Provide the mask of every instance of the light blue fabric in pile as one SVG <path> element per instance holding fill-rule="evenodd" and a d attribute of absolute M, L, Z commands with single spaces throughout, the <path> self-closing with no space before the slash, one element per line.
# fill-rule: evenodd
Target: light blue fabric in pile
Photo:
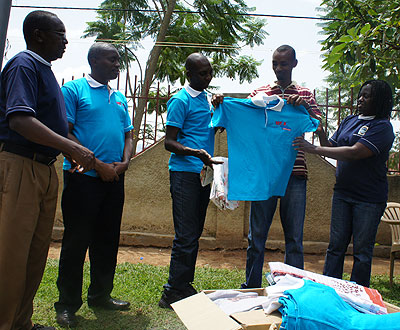
<path fill-rule="evenodd" d="M 279 309 L 282 314 L 282 321 L 281 330 L 400 330 L 400 313 L 395 313 L 382 315 L 364 314 L 356 310 L 341 299 L 334 289 L 325 285 L 313 282 L 305 279 L 305 285 L 298 289 L 288 290 L 284 292 L 285 296 L 281 297 L 279 301 L 283 306 Z"/>

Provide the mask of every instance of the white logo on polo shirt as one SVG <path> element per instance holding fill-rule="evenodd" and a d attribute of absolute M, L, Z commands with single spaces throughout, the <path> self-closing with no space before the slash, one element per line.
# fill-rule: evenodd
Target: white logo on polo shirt
<path fill-rule="evenodd" d="M 369 128 L 368 126 L 362 126 L 358 132 L 357 135 L 361 135 L 361 136 L 365 135 L 365 134 Z"/>

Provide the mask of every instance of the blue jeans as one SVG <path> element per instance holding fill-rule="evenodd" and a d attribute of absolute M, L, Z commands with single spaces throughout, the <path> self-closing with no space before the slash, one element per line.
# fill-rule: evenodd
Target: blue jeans
<path fill-rule="evenodd" d="M 280 216 L 285 238 L 285 257 L 284 262 L 290 265 L 303 269 L 304 265 L 303 252 L 303 228 L 305 215 L 306 197 L 306 178 L 291 175 L 284 197 L 280 197 Z M 251 204 L 249 228 L 246 269 L 246 283 L 241 285 L 244 288 L 251 288 L 260 287 L 262 282 L 262 271 L 264 259 L 265 246 L 270 226 L 276 209 L 278 197 L 275 196 L 265 201 L 253 201 Z"/>
<path fill-rule="evenodd" d="M 348 197 L 338 192 L 334 192 L 332 203 L 332 211 L 330 231 L 330 240 L 328 249 L 326 255 L 323 274 L 337 278 L 342 278 L 344 261 L 346 250 L 353 235 L 353 266 L 350 280 L 364 286 L 369 287 L 374 244 L 379 223 L 385 209 L 387 203 L 373 203 L 361 202 Z"/>
<path fill-rule="evenodd" d="M 172 248 L 168 283 L 163 286 L 166 291 L 171 290 L 184 291 L 187 286 L 194 280 L 194 275 L 199 243 L 199 239 L 203 230 L 210 194 L 210 185 L 203 187 L 200 182 L 200 178 L 199 173 L 170 171 L 170 189 L 172 200 L 173 216 L 175 235 Z"/>

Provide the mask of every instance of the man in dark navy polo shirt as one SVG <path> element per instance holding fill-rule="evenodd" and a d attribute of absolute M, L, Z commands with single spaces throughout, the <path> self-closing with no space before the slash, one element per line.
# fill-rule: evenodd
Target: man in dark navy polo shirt
<path fill-rule="evenodd" d="M 56 329 L 32 324 L 33 299 L 41 281 L 47 257 L 56 207 L 58 188 L 58 180 L 53 163 L 60 151 L 81 167 L 83 171 L 92 169 L 94 165 L 94 155 L 90 150 L 66 138 L 68 133 L 68 127 L 62 94 L 52 71 L 50 62 L 62 57 L 67 43 L 64 24 L 55 14 L 43 11 L 33 11 L 24 19 L 23 30 L 27 49 L 13 57 L 6 65 L 0 76 L 0 312 L 0 330 L 15 330 Z"/>

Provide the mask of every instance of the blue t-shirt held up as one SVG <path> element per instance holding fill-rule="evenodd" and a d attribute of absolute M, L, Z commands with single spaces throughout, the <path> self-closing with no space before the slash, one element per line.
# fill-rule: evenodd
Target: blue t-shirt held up
<path fill-rule="evenodd" d="M 228 200 L 257 201 L 266 200 L 273 196 L 284 196 L 297 153 L 292 146 L 294 138 L 306 132 L 316 131 L 319 121 L 310 117 L 305 108 L 301 106 L 295 107 L 282 100 L 277 100 L 275 95 L 275 101 L 266 101 L 262 104 L 255 105 L 251 99 L 240 99 L 225 97 L 223 103 L 216 108 L 212 120 L 212 127 L 225 127 L 227 132 L 229 161 L 229 185 Z M 278 102 L 285 102 L 280 111 L 270 110 L 276 107 Z"/>
<path fill-rule="evenodd" d="M 358 142 L 362 144 L 373 152 L 374 156 L 365 159 L 350 161 L 338 161 L 336 172 L 336 179 L 335 190 L 357 200 L 365 202 L 377 203 L 386 202 L 388 197 L 387 172 L 386 164 L 392 144 L 394 140 L 394 135 L 392 125 L 388 119 L 373 119 L 355 115 L 350 115 L 343 120 L 338 129 L 330 139 L 333 146 L 352 146 Z"/>
<path fill-rule="evenodd" d="M 214 149 L 214 129 L 209 127 L 212 113 L 209 101 L 205 92 L 201 92 L 196 96 L 189 94 L 185 87 L 172 97 L 167 104 L 168 111 L 166 125 L 180 128 L 177 138 L 178 142 L 187 147 L 195 149 L 205 149 L 212 157 Z M 172 152 L 169 162 L 169 170 L 174 171 L 200 173 L 203 163 L 198 157 L 190 156 L 178 155 Z"/>

